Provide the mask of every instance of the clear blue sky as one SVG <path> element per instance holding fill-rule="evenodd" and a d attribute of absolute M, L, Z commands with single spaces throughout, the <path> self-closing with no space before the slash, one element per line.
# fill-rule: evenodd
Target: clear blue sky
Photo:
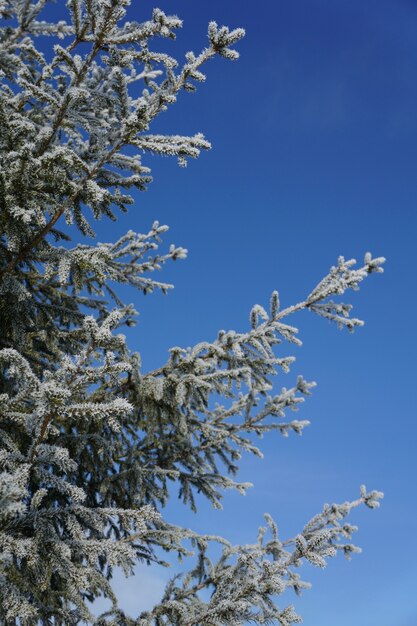
<path fill-rule="evenodd" d="M 365 250 L 387 257 L 386 274 L 371 277 L 354 297 L 355 315 L 366 320 L 366 326 L 350 336 L 320 319 L 307 314 L 297 316 L 303 342 L 291 374 L 276 383 L 288 385 L 299 372 L 319 385 L 299 416 L 312 422 L 302 438 L 283 439 L 274 434 L 263 441 L 264 461 L 244 458 L 240 478 L 256 484 L 245 498 L 227 494 L 222 513 L 203 505 L 200 515 L 191 515 L 174 506 L 169 509 L 173 520 L 206 532 L 218 532 L 236 542 L 252 542 L 265 510 L 275 516 L 284 537 L 295 533 L 327 502 L 356 498 L 360 483 L 386 492 L 381 510 L 359 510 L 350 520 L 360 526 L 356 541 L 365 551 L 350 562 L 337 557 L 324 572 L 305 567 L 304 576 L 315 584 L 301 599 L 289 596 L 309 626 L 413 626 L 417 623 L 416 454 L 416 283 L 415 270 L 417 179 L 417 4 L 411 0 L 266 0 L 256 3 L 239 0 L 197 2 L 190 0 L 162 0 L 159 7 L 184 19 L 184 29 L 169 47 L 174 56 L 204 47 L 207 22 L 211 19 L 232 26 L 245 26 L 248 35 L 239 47 L 241 59 L 235 64 L 219 59 L 207 66 L 208 80 L 196 94 L 187 94 L 154 126 L 154 131 L 186 134 L 202 131 L 213 144 L 213 149 L 183 171 L 170 159 L 152 159 L 154 182 L 147 194 L 138 194 L 136 206 L 114 226 L 102 223 L 100 239 L 112 239 L 129 228 L 147 229 L 155 218 L 172 226 L 166 241 L 189 248 L 189 259 L 165 269 L 160 278 L 174 282 L 177 288 L 167 296 L 134 297 L 141 321 L 130 337 L 131 347 L 141 352 L 145 371 L 163 363 L 171 345 L 187 346 L 216 336 L 218 328 L 246 329 L 249 309 L 255 302 L 266 304 L 273 289 L 279 289 L 283 304 L 291 304 L 304 297 L 340 254 L 361 260 Z M 159 573 L 151 569 L 153 579 L 141 572 L 138 583 L 116 583 L 129 607 L 141 606 L 141 594 L 149 598 L 159 590 Z M 134 3 L 137 19 L 147 19 L 154 4 L 149 0 Z"/>

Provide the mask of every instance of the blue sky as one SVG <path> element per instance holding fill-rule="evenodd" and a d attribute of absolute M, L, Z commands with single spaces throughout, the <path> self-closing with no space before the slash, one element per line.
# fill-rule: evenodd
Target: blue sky
<path fill-rule="evenodd" d="M 319 383 L 312 398 L 304 405 L 299 417 L 313 422 L 301 438 L 272 435 L 263 441 L 264 461 L 244 457 L 240 478 L 256 483 L 245 498 L 227 493 L 221 513 L 202 503 L 200 513 L 194 516 L 173 504 L 168 508 L 172 520 L 205 532 L 220 533 L 235 542 L 252 542 L 266 510 L 277 520 L 283 537 L 293 535 L 327 502 L 356 498 L 360 483 L 385 491 L 386 497 L 379 511 L 358 510 L 350 520 L 360 526 L 356 539 L 364 552 L 349 562 L 337 557 L 324 572 L 305 567 L 304 576 L 315 586 L 300 599 L 291 597 L 307 626 L 414 626 L 417 622 L 416 565 L 417 553 L 415 359 L 417 345 L 415 325 L 416 293 L 415 263 L 417 183 L 417 3 L 404 0 L 266 0 L 262 2 L 163 0 L 158 6 L 185 19 L 177 41 L 168 45 L 174 56 L 204 47 L 207 22 L 212 19 L 230 26 L 244 26 L 248 34 L 239 47 L 241 58 L 236 64 L 219 59 L 207 66 L 208 81 L 194 94 L 187 94 L 155 124 L 154 131 L 185 134 L 202 131 L 213 144 L 213 150 L 182 170 L 170 159 L 150 159 L 155 181 L 147 193 L 137 195 L 137 205 L 115 225 L 101 224 L 100 240 L 111 240 L 128 229 L 146 230 L 155 218 L 171 226 L 166 241 L 189 248 L 189 259 L 166 268 L 160 278 L 174 282 L 177 288 L 166 297 L 155 294 L 145 299 L 131 294 L 140 313 L 140 323 L 130 335 L 131 348 L 141 352 L 145 371 L 162 364 L 171 345 L 187 346 L 216 336 L 218 328 L 247 329 L 249 311 L 254 303 L 266 304 L 273 289 L 278 288 L 283 304 L 292 304 L 304 297 L 341 254 L 361 260 L 367 250 L 387 257 L 386 274 L 369 277 L 359 293 L 348 296 L 355 306 L 355 314 L 367 323 L 352 336 L 305 312 L 292 320 L 300 329 L 304 345 L 295 352 L 297 360 L 290 374 L 276 385 L 289 385 L 299 373 Z M 144 608 L 142 597 L 156 601 L 167 573 L 140 569 L 137 581 L 116 580 L 126 608 Z M 146 0 L 134 3 L 137 19 L 147 19 L 154 4 Z"/>

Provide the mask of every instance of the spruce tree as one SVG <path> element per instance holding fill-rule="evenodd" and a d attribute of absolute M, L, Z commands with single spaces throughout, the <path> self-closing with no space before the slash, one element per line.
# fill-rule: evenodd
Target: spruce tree
<path fill-rule="evenodd" d="M 381 272 L 384 259 L 365 254 L 363 266 L 342 257 L 302 302 L 282 309 L 277 291 L 272 294 L 268 310 L 256 304 L 250 313 L 250 327 L 242 332 L 220 331 L 216 339 L 185 349 L 173 347 L 166 363 L 151 372 L 128 347 L 121 328 L 134 324 L 136 311 L 122 302 L 113 285 L 130 285 L 143 294 L 172 287 L 153 278 L 166 262 L 186 257 L 186 250 L 172 245 L 160 253 L 161 236 L 168 228 L 156 222 L 144 233 L 129 232 L 116 242 L 95 243 L 94 222 L 103 217 L 112 219 L 134 202 L 130 190 L 145 190 L 151 179 L 146 154 L 175 155 L 181 166 L 211 146 L 202 134 L 187 136 L 151 134 L 152 120 L 176 102 L 179 91 L 193 91 L 197 82 L 206 80 L 201 67 L 214 56 L 237 60 L 235 46 L 245 32 L 209 23 L 207 45 L 200 54 L 188 53 L 183 64 L 156 49 L 158 37 L 173 39 L 182 21 L 155 8 L 147 22 L 130 21 L 128 0 L 67 0 L 67 21 L 48 21 L 48 0 L 0 0 L 0 203 L 1 207 L 0 274 L 0 623 L 9 626 L 94 624 L 98 626 L 227 625 L 270 622 L 286 626 L 302 621 L 286 597 L 279 597 L 290 588 L 298 594 L 308 586 L 296 571 L 304 559 L 321 568 L 339 550 L 348 557 L 359 550 L 350 540 L 355 527 L 345 520 L 352 509 L 362 504 L 375 509 L 382 494 L 362 487 L 357 500 L 326 506 L 291 539 L 282 540 L 270 515 L 253 545 L 233 545 L 223 538 L 203 535 L 174 525 L 163 515 L 163 507 L 175 484 L 183 504 L 195 509 L 195 493 L 201 493 L 218 508 L 225 488 L 244 492 L 248 485 L 235 480 L 242 451 L 260 455 L 255 438 L 269 431 L 300 433 L 309 422 L 287 418 L 288 411 L 295 410 L 315 384 L 298 377 L 290 388 L 273 389 L 273 376 L 288 371 L 294 359 L 280 351 L 283 343 L 300 344 L 296 328 L 287 322 L 294 312 L 305 309 L 350 330 L 362 324 L 338 298 L 372 273 Z M 125 616 L 112 590 L 112 570 L 119 565 L 129 575 L 137 562 L 163 563 L 164 552 L 187 557 L 191 543 L 196 554 L 187 572 L 172 579 L 158 605 L 141 615 Z M 89 603 L 102 594 L 112 600 L 112 610 L 96 619 L 89 611 Z M 70 225 L 75 225 L 84 237 L 81 244 L 71 244 Z M 221 558 L 213 559 L 211 544 L 221 544 Z"/>

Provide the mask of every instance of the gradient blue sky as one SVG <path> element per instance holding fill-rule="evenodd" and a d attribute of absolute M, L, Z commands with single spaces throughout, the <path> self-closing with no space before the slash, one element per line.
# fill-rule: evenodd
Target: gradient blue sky
<path fill-rule="evenodd" d="M 213 144 L 213 149 L 183 171 L 173 159 L 151 159 L 155 181 L 146 194 L 138 194 L 136 206 L 115 225 L 101 224 L 100 240 L 112 239 L 129 228 L 144 230 L 156 219 L 172 226 L 166 241 L 189 248 L 189 259 L 165 269 L 161 277 L 177 286 L 166 298 L 156 294 L 144 299 L 130 294 L 140 312 L 140 322 L 129 338 L 132 348 L 141 352 L 145 371 L 162 364 L 171 345 L 187 346 L 216 336 L 218 328 L 246 329 L 249 310 L 255 302 L 266 304 L 273 289 L 279 289 L 283 304 L 291 304 L 303 298 L 341 254 L 361 260 L 366 250 L 387 257 L 386 274 L 369 277 L 360 292 L 349 297 L 355 305 L 355 315 L 366 320 L 366 327 L 350 335 L 307 313 L 294 318 L 304 343 L 291 374 L 276 383 L 289 385 L 299 373 L 319 384 L 299 415 L 313 423 L 301 438 L 273 435 L 263 440 L 264 461 L 244 457 L 240 478 L 256 484 L 245 498 L 228 493 L 221 513 L 203 504 L 196 517 L 175 505 L 169 507 L 171 519 L 202 531 L 220 533 L 237 543 L 253 541 L 265 510 L 275 516 L 283 537 L 295 534 L 323 503 L 355 498 L 361 483 L 385 491 L 386 497 L 379 511 L 359 510 L 350 519 L 361 527 L 356 538 L 364 553 L 347 563 L 341 556 L 330 563 L 325 572 L 305 566 L 304 577 L 315 585 L 300 599 L 290 596 L 308 626 L 413 626 L 417 623 L 416 454 L 416 287 L 415 266 L 417 178 L 417 2 L 402 0 L 265 0 L 256 4 L 245 0 L 163 1 L 158 6 L 185 19 L 177 42 L 167 44 L 174 56 L 203 47 L 209 19 L 248 30 L 237 64 L 218 59 L 207 67 L 208 80 L 196 94 L 182 94 L 177 105 L 159 119 L 153 131 L 187 134 L 202 131 Z M 166 572 L 139 569 L 137 581 L 116 581 L 125 605 L 133 610 L 158 597 Z M 146 19 L 155 3 L 145 0 L 134 2 L 136 18 Z"/>

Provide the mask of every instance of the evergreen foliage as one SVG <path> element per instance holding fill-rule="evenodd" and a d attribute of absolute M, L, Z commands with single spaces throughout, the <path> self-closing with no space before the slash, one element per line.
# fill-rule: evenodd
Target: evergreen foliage
<path fill-rule="evenodd" d="M 203 494 L 218 508 L 225 488 L 244 492 L 248 485 L 235 480 L 242 451 L 261 456 L 254 439 L 269 430 L 300 433 L 309 422 L 286 418 L 288 411 L 296 410 L 314 384 L 299 377 L 291 388 L 273 392 L 272 377 L 281 370 L 288 371 L 294 358 L 276 355 L 275 348 L 286 342 L 298 345 L 297 329 L 286 322 L 289 315 L 304 308 L 351 330 L 363 322 L 350 317 L 350 306 L 333 300 L 381 268 L 384 259 L 366 255 L 363 266 L 342 259 L 302 302 L 281 310 L 277 291 L 272 294 L 269 310 L 255 305 L 250 314 L 250 328 L 245 332 L 221 331 L 216 339 L 186 349 L 172 348 L 167 362 L 154 372 L 142 369 L 139 355 L 128 350 L 121 326 L 134 324 L 135 310 L 121 303 L 113 284 L 128 284 L 145 293 L 172 287 L 152 277 L 169 260 L 184 259 L 187 250 L 171 245 L 165 253 L 157 251 L 167 227 L 155 222 L 147 233 L 129 232 L 117 242 L 72 245 L 64 224 L 75 224 L 83 235 L 94 239 L 94 221 L 124 211 L 133 203 L 130 188 L 144 190 L 151 180 L 146 153 L 176 156 L 181 166 L 211 146 L 203 136 L 155 135 L 150 130 L 153 119 L 176 101 L 179 91 L 194 91 L 196 82 L 206 80 L 200 66 L 216 55 L 233 60 L 239 56 L 233 47 L 245 33 L 209 23 L 207 47 L 199 54 L 189 52 L 182 67 L 168 54 L 152 51 L 155 37 L 173 38 L 182 21 L 155 8 L 148 22 L 127 21 L 126 13 L 131 0 L 67 0 L 68 21 L 48 22 L 48 0 L 0 0 L 0 220 L 1 228 L 0 251 L 0 623 L 10 626 L 95 624 L 99 626 L 204 625 L 272 622 L 286 626 L 302 621 L 293 608 L 278 597 L 290 587 L 297 593 L 308 586 L 296 571 L 304 559 L 321 568 L 339 550 L 348 557 L 359 550 L 350 541 L 355 528 L 344 519 L 360 503 L 375 509 L 382 494 L 362 488 L 358 500 L 324 507 L 294 538 L 282 541 L 270 516 L 254 545 L 234 546 L 223 538 L 204 536 L 171 524 L 161 514 L 173 484 L 177 484 L 182 502 L 195 510 L 195 493 Z M 190 541 L 199 557 L 189 572 L 172 580 L 159 604 L 149 611 L 130 618 L 118 607 L 111 585 L 113 567 L 120 566 L 130 575 L 136 562 L 161 563 L 164 550 L 186 557 Z M 102 594 L 111 599 L 114 607 L 98 619 L 91 615 L 87 603 Z M 210 544 L 220 542 L 223 552 L 217 562 L 210 559 Z"/>

